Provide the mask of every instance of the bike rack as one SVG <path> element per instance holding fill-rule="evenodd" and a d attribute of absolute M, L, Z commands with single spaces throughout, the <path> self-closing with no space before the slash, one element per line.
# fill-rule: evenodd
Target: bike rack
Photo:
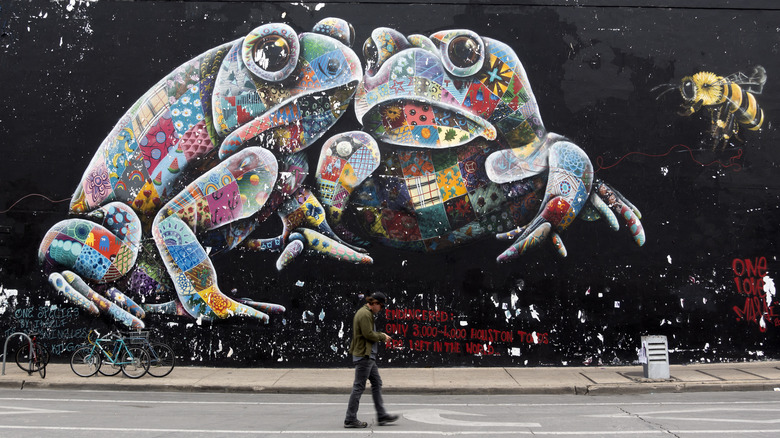
<path fill-rule="evenodd" d="M 15 332 L 6 338 L 4 345 L 3 354 L 2 371 L 1 375 L 5 375 L 5 371 L 7 355 L 7 345 L 9 341 L 13 336 L 18 335 L 21 337 L 27 338 L 30 346 L 30 352 L 33 353 L 33 344 L 30 336 L 25 333 L 21 332 Z M 33 354 L 30 354 L 29 368 L 32 369 L 32 360 Z"/>

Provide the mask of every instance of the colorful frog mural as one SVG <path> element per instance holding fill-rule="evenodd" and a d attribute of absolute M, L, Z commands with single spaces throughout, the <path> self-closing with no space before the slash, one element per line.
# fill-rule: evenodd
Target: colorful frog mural
<path fill-rule="evenodd" d="M 348 132 L 329 139 L 323 148 L 316 175 L 322 203 L 327 206 L 330 224 L 347 235 L 353 234 L 355 222 L 370 237 L 390 246 L 429 252 L 462 244 L 490 234 L 516 241 L 497 258 L 502 262 L 516 258 L 550 238 L 563 256 L 567 253 L 558 232 L 566 229 L 576 217 L 592 221 L 604 216 L 614 230 L 619 227 L 616 215 L 624 219 L 636 243 L 643 246 L 645 237 L 638 210 L 614 189 L 594 177 L 593 166 L 584 151 L 566 138 L 546 131 L 524 68 L 514 51 L 505 44 L 467 30 L 440 31 L 429 37 L 414 35 L 407 37 L 392 29 L 378 27 L 364 45 L 367 72 L 355 95 L 355 110 L 366 132 Z M 376 140 L 397 147 L 378 146 Z"/>
<path fill-rule="evenodd" d="M 362 65 L 351 47 L 355 30 L 343 20 L 331 18 L 320 21 L 311 32 L 299 34 L 286 24 L 266 24 L 255 29 L 245 37 L 215 48 L 185 63 L 156 84 L 130 108 L 99 147 L 71 200 L 70 213 L 81 216 L 59 222 L 46 234 L 39 248 L 39 260 L 50 273 L 49 283 L 67 299 L 93 314 L 105 313 L 127 327 L 142 328 L 145 312 L 177 313 L 205 320 L 240 315 L 266 321 L 269 313 L 284 312 L 283 306 L 246 300 L 234 301 L 219 290 L 216 272 L 202 241 L 213 251 L 229 250 L 243 241 L 260 221 L 279 209 L 289 228 L 310 227 L 306 235 L 315 240 L 324 234 L 333 235 L 321 216 L 322 207 L 301 184 L 309 170 L 302 150 L 322 136 L 346 110 L 362 77 Z M 133 271 L 140 252 L 160 256 L 179 298 L 165 304 L 140 306 L 115 288 L 104 291 L 112 300 L 105 299 L 88 285 L 112 283 Z M 368 257 L 344 245 L 341 253 L 355 261 L 368 262 Z M 154 239 L 151 251 L 141 249 L 148 235 Z"/>
<path fill-rule="evenodd" d="M 58 222 L 41 243 L 39 258 L 51 270 L 50 283 L 63 295 L 92 313 L 105 312 L 129 327 L 142 327 L 144 311 L 175 313 L 205 319 L 242 315 L 268 321 L 267 313 L 284 312 L 282 305 L 231 299 L 221 292 L 206 248 L 218 252 L 242 245 L 253 250 L 281 252 L 276 268 L 281 269 L 307 250 L 355 263 L 372 263 L 372 259 L 354 243 L 362 233 L 393 247 L 433 252 L 489 235 L 516 240 L 497 260 L 506 262 L 536 247 L 549 237 L 564 256 L 567 252 L 559 235 L 577 217 L 593 221 L 604 216 L 615 230 L 623 217 L 639 246 L 645 239 L 638 210 L 613 188 L 594 178 L 591 162 L 578 145 L 545 130 L 526 72 L 512 48 L 467 30 L 443 31 L 430 36 L 405 36 L 389 28 L 376 28 L 364 46 L 365 76 L 352 49 L 353 29 L 341 19 L 325 19 L 310 33 L 297 35 L 286 24 L 261 25 L 245 38 L 219 47 L 191 60 L 162 80 L 133 106 L 101 145 L 73 198 L 70 212 L 88 217 Z M 108 289 L 109 302 L 84 282 L 109 283 L 131 272 L 146 234 L 151 234 L 179 300 L 140 307 L 114 288 Z M 309 171 L 303 150 L 319 138 L 342 116 L 354 95 L 356 115 L 366 131 L 337 134 L 324 142 L 316 172 L 318 198 L 302 184 Z M 276 211 L 285 226 L 281 235 L 268 239 L 248 239 L 251 231 Z"/>

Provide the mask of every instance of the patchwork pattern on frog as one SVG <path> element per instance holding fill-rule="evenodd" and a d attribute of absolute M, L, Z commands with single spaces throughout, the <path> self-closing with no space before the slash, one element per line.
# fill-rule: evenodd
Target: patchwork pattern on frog
<path fill-rule="evenodd" d="M 378 28 L 364 44 L 366 71 L 355 97 L 355 110 L 364 131 L 339 134 L 327 141 L 322 151 L 317 176 L 321 193 L 341 192 L 349 196 L 347 205 L 342 198 L 322 197 L 330 221 L 345 238 L 359 231 L 389 246 L 427 252 L 437 251 L 490 235 L 515 241 L 496 260 L 509 261 L 551 239 L 562 256 L 567 253 L 559 233 L 568 228 L 576 217 L 589 220 L 605 217 L 613 229 L 618 229 L 618 215 L 627 223 L 636 244 L 644 245 L 645 237 L 637 208 L 603 181 L 594 179 L 593 167 L 586 153 L 569 139 L 546 131 L 530 82 L 519 58 L 508 45 L 467 30 L 440 31 L 428 37 L 417 35 L 405 37 L 393 29 Z M 357 154 L 373 157 L 371 175 L 357 182 L 337 179 L 331 170 Z"/>
<path fill-rule="evenodd" d="M 220 290 L 211 256 L 242 244 L 257 225 L 276 211 L 283 217 L 286 227 L 279 240 L 289 242 L 330 240 L 342 245 L 325 222 L 321 206 L 302 185 L 309 169 L 302 151 L 322 136 L 344 114 L 362 77 L 362 65 L 352 49 L 354 30 L 346 21 L 332 17 L 319 22 L 312 31 L 300 34 L 284 23 L 263 24 L 244 37 L 214 48 L 186 62 L 162 79 L 132 105 L 96 151 L 71 201 L 70 213 L 78 217 L 59 222 L 46 233 L 39 249 L 39 260 L 50 273 L 49 282 L 65 299 L 93 314 L 105 314 L 127 327 L 143 328 L 146 312 L 161 312 L 188 315 L 201 321 L 240 315 L 268 322 L 268 314 L 284 312 L 283 306 L 246 299 L 231 299 Z M 168 290 L 176 290 L 177 300 L 141 306 L 112 286 L 120 279 L 127 280 L 128 287 L 150 301 Z M 371 262 L 369 257 L 344 245 L 338 256 L 358 262 Z M 155 260 L 163 267 L 155 270 Z"/>

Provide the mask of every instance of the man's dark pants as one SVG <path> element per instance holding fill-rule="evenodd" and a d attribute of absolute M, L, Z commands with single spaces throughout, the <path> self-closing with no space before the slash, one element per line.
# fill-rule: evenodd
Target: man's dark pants
<path fill-rule="evenodd" d="M 355 362 L 355 377 L 346 415 L 345 421 L 349 422 L 357 419 L 357 415 L 360 399 L 365 389 L 367 379 L 371 382 L 372 391 L 372 395 L 377 414 L 380 419 L 388 415 L 384 407 L 381 393 L 382 383 L 375 360 L 368 357 Z"/>

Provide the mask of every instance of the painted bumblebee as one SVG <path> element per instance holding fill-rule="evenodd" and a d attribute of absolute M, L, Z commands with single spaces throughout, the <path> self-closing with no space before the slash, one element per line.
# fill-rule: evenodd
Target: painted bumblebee
<path fill-rule="evenodd" d="M 713 144 L 713 149 L 724 149 L 732 138 L 743 141 L 737 136 L 740 124 L 750 131 L 756 131 L 760 129 L 764 121 L 764 114 L 755 97 L 761 93 L 767 78 L 766 71 L 761 65 L 755 67 L 749 76 L 741 72 L 724 77 L 719 76 L 713 73 L 703 71 L 683 78 L 680 84 L 665 84 L 655 87 L 653 91 L 667 87 L 656 99 L 675 89 L 679 90 L 684 101 L 678 114 L 685 116 L 690 116 L 706 106 L 709 111 L 711 118 L 711 126 L 710 133 Z"/>

